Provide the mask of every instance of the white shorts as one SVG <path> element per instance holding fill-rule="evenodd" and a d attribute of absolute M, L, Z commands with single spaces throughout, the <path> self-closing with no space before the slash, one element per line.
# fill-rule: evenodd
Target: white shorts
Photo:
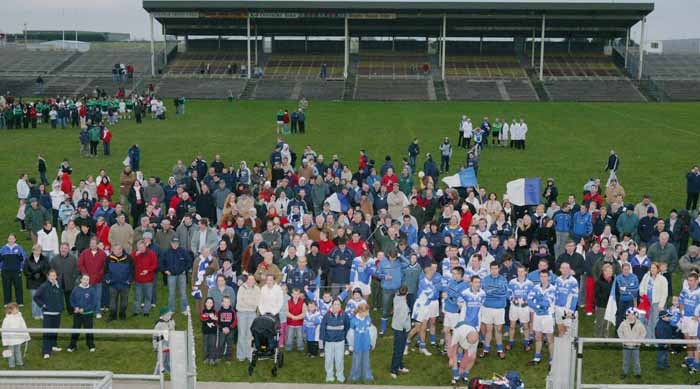
<path fill-rule="evenodd" d="M 456 328 L 455 327 L 451 340 L 451 346 L 459 345 L 468 355 L 475 355 L 477 351 L 479 341 L 473 344 L 470 344 L 467 339 L 468 335 L 473 332 L 478 332 L 474 327 L 467 325 L 462 325 Z"/>
<path fill-rule="evenodd" d="M 521 323 L 530 323 L 530 314 L 531 312 L 529 307 L 522 307 L 514 305 L 511 305 L 509 311 L 509 321 L 514 322 L 518 321 Z"/>
<path fill-rule="evenodd" d="M 557 305 L 555 308 L 555 323 L 559 325 L 563 325 L 567 327 L 571 327 L 572 323 L 572 319 L 573 318 L 569 317 L 565 319 L 564 317 L 566 313 L 571 313 L 571 311 L 563 307 L 558 307 Z"/>
<path fill-rule="evenodd" d="M 362 283 L 363 282 L 355 282 L 352 284 L 352 290 L 356 289 L 354 288 L 359 288 L 362 292 L 363 298 L 367 298 L 365 297 L 371 294 L 371 289 L 370 285 Z"/>
<path fill-rule="evenodd" d="M 490 324 L 499 325 L 503 325 L 505 322 L 505 308 L 490 308 L 482 306 L 479 312 L 480 320 L 481 324 L 492 325 Z"/>
<path fill-rule="evenodd" d="M 535 315 L 533 323 L 533 330 L 536 332 L 540 332 L 546 334 L 552 334 L 554 331 L 554 319 L 549 315 L 541 316 Z"/>
<path fill-rule="evenodd" d="M 433 300 L 427 305 L 419 307 L 421 308 L 416 308 L 416 304 L 414 304 L 414 309 L 413 320 L 422 323 L 426 322 L 426 321 L 439 316 L 439 303 L 437 300 Z"/>
<path fill-rule="evenodd" d="M 443 325 L 444 328 L 452 329 L 453 328 L 460 322 L 462 318 L 460 314 L 458 313 L 453 313 L 445 312 L 444 316 Z"/>
<path fill-rule="evenodd" d="M 698 321 L 694 320 L 693 321 L 693 317 L 682 317 L 681 324 L 680 328 L 682 333 L 688 336 L 697 337 L 698 335 Z"/>

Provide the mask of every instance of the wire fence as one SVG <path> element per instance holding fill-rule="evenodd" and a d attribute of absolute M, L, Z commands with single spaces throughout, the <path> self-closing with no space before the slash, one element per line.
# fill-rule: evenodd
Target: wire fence
<path fill-rule="evenodd" d="M 58 389 L 62 388 L 89 389 L 112 389 L 113 374 L 110 372 L 93 372 L 71 371 L 0 371 L 0 388 L 5 389 Z"/>

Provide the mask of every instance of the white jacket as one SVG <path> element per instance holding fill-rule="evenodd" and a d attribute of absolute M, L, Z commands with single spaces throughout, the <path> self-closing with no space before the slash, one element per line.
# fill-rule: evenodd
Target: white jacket
<path fill-rule="evenodd" d="M 281 311 L 283 307 L 284 299 L 284 293 L 279 285 L 275 284 L 271 289 L 264 284 L 260 289 L 260 302 L 258 308 L 261 315 L 265 314 L 269 314 L 278 315 Z"/>
<path fill-rule="evenodd" d="M 668 296 L 668 283 L 665 277 L 658 273 L 653 283 L 652 297 L 652 301 L 650 301 L 650 304 L 658 306 L 659 310 L 663 310 Z M 641 296 L 646 295 L 648 291 L 648 284 L 651 278 L 650 272 L 647 272 L 643 277 L 640 283 L 639 294 Z"/>
<path fill-rule="evenodd" d="M 59 242 L 57 234 L 55 228 L 52 228 L 51 232 L 47 234 L 42 227 L 37 234 L 37 242 L 41 247 L 43 251 L 52 251 L 56 256 L 59 252 Z"/>
<path fill-rule="evenodd" d="M 26 332 L 18 333 L 2 332 L 2 346 L 9 346 L 20 345 L 30 340 L 30 335 Z M 6 315 L 2 323 L 2 329 L 12 329 L 21 330 L 27 328 L 25 321 L 20 313 Z"/>
<path fill-rule="evenodd" d="M 16 185 L 17 195 L 18 199 L 28 199 L 30 193 L 30 189 L 26 181 L 22 179 L 18 180 Z"/>

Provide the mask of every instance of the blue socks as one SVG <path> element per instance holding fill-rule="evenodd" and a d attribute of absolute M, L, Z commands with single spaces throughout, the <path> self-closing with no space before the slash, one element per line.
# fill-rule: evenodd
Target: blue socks
<path fill-rule="evenodd" d="M 430 340 L 431 344 L 435 344 L 436 342 L 436 335 L 434 334 L 430 334 Z"/>
<path fill-rule="evenodd" d="M 498 352 L 503 352 L 503 344 L 496 344 L 497 353 Z"/>
<path fill-rule="evenodd" d="M 510 339 L 509 342 L 509 344 L 512 348 L 515 344 L 515 340 L 514 339 Z"/>
<path fill-rule="evenodd" d="M 469 373 L 468 371 L 464 371 L 462 375 L 463 382 L 464 381 L 468 381 L 468 377 Z"/>
<path fill-rule="evenodd" d="M 388 319 L 382 318 L 381 321 L 381 331 L 383 334 L 386 330 L 387 329 L 387 325 Z"/>
<path fill-rule="evenodd" d="M 459 378 L 459 372 L 458 368 L 452 368 L 452 375 L 454 380 L 458 380 Z"/>
<path fill-rule="evenodd" d="M 458 363 L 458 364 L 462 362 L 461 361 L 463 357 L 464 353 L 460 351 L 460 353 L 459 351 L 457 355 Z"/>
<path fill-rule="evenodd" d="M 483 349 L 484 353 L 489 353 L 490 351 L 490 345 L 485 345 Z"/>
<path fill-rule="evenodd" d="M 541 359 L 541 353 L 535 353 L 534 358 L 532 358 L 536 361 L 540 361 Z"/>

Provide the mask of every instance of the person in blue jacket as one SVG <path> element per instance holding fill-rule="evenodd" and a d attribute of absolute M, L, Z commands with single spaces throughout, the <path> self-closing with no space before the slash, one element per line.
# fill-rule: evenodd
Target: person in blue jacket
<path fill-rule="evenodd" d="M 22 273 L 24 266 L 24 261 L 28 258 L 22 247 L 16 243 L 16 235 L 10 234 L 7 240 L 8 243 L 0 249 L 0 267 L 2 279 L 4 302 L 4 306 L 12 302 L 12 291 L 14 288 L 16 301 L 19 305 L 23 305 L 22 277 Z"/>
<path fill-rule="evenodd" d="M 558 329 L 559 336 L 563 336 L 572 325 L 572 321 L 577 310 L 578 304 L 579 285 L 576 279 L 572 274 L 571 268 L 569 262 L 562 262 L 560 266 L 560 271 L 561 275 L 556 279 L 554 284 L 556 289 L 555 310 L 555 319 Z"/>
<path fill-rule="evenodd" d="M 128 303 L 128 298 L 131 284 L 133 280 L 134 266 L 132 257 L 124 252 L 123 248 L 119 244 L 112 246 L 112 254 L 108 256 L 105 268 L 105 283 L 109 285 L 110 297 L 110 321 L 118 319 L 126 320 L 126 310 Z"/>
<path fill-rule="evenodd" d="M 555 212 L 552 218 L 555 224 L 556 243 L 554 248 L 555 254 L 557 258 L 563 253 L 565 244 L 569 239 L 569 235 L 571 230 L 572 218 L 570 210 L 570 204 L 565 202 L 562 206 L 560 210 Z"/>
<path fill-rule="evenodd" d="M 329 253 L 328 257 L 330 270 L 329 271 L 332 295 L 335 297 L 343 290 L 350 281 L 350 274 L 354 257 L 354 253 L 347 247 L 345 239 L 341 238 L 338 242 L 338 246 Z"/>
<path fill-rule="evenodd" d="M 630 263 L 627 262 L 622 264 L 622 273 L 615 277 L 616 290 L 615 290 L 618 301 L 617 303 L 616 328 L 625 320 L 625 313 L 628 308 L 637 306 L 639 295 L 639 281 L 632 271 L 632 267 Z"/>
<path fill-rule="evenodd" d="M 403 270 L 406 266 L 403 258 L 400 259 L 396 251 L 391 250 L 385 258 L 381 259 L 378 266 L 376 274 L 378 279 L 381 280 L 382 298 L 382 312 L 381 325 L 379 335 L 383 335 L 386 331 L 387 325 L 393 306 L 393 299 L 396 293 L 402 284 Z"/>
<path fill-rule="evenodd" d="M 43 317 L 42 328 L 60 328 L 61 314 L 64 308 L 64 293 L 59 284 L 57 278 L 56 270 L 50 269 L 47 274 L 47 281 L 42 284 L 36 291 L 33 298 L 34 302 L 42 309 Z M 57 346 L 57 333 L 43 333 L 42 352 L 44 360 L 50 358 L 52 352 L 59 352 L 63 350 Z"/>
<path fill-rule="evenodd" d="M 329 311 L 324 315 L 319 328 L 319 339 L 324 343 L 324 350 L 326 378 L 325 382 L 334 382 L 336 378 L 339 383 L 345 382 L 344 371 L 345 338 L 350 327 L 350 318 L 342 311 L 342 304 L 340 299 L 335 299 L 332 303 Z M 335 369 L 335 378 L 334 375 L 334 367 Z"/>
<path fill-rule="evenodd" d="M 139 144 L 133 144 L 128 150 L 129 164 L 131 167 L 132 171 L 136 172 L 140 170 L 140 149 L 138 145 Z"/>
<path fill-rule="evenodd" d="M 178 237 L 173 237 L 171 241 L 170 246 L 160 257 L 159 269 L 166 275 L 168 288 L 168 307 L 171 312 L 176 312 L 176 290 L 179 291 L 180 304 L 182 312 L 186 312 L 188 307 L 187 294 L 186 296 L 187 278 L 186 276 L 189 263 L 189 259 L 190 253 L 185 249 L 180 246 L 180 242 Z"/>
<path fill-rule="evenodd" d="M 548 258 L 544 257 L 539 260 L 537 270 L 532 271 L 528 274 L 527 279 L 533 283 L 533 285 L 539 285 L 541 281 L 540 280 L 540 273 L 543 271 L 549 271 L 549 279 L 551 280 L 555 279 L 555 275 L 549 268 L 549 263 Z"/>
<path fill-rule="evenodd" d="M 571 222 L 571 237 L 574 242 L 579 242 L 582 238 L 586 238 L 590 237 L 593 230 L 592 219 L 591 215 L 588 211 L 588 207 L 586 203 L 582 203 L 580 206 L 579 211 L 573 214 Z"/>
<path fill-rule="evenodd" d="M 505 322 L 505 310 L 508 294 L 508 284 L 505 278 L 499 274 L 499 265 L 494 261 L 489 266 L 489 272 L 491 273 L 482 280 L 481 286 L 485 293 L 485 297 L 481 313 L 481 321 L 485 329 L 485 333 L 483 349 L 480 355 L 481 358 L 486 357 L 490 351 L 490 343 L 495 330 L 496 346 L 498 357 L 503 360 L 506 357 L 503 349 L 503 325 Z"/>
<path fill-rule="evenodd" d="M 97 294 L 95 288 L 90 286 L 90 279 L 89 275 L 82 275 L 80 279 L 80 284 L 72 290 L 70 297 L 70 305 L 73 310 L 73 329 L 79 329 L 83 328 L 88 329 L 92 329 L 94 325 L 94 309 L 97 304 Z M 70 346 L 67 349 L 68 352 L 73 352 L 77 347 L 77 342 L 80 335 L 74 332 L 71 336 Z M 95 352 L 94 334 L 86 334 L 86 338 L 87 346 L 90 352 Z"/>
<path fill-rule="evenodd" d="M 350 319 L 350 328 L 353 332 L 353 337 L 351 346 L 353 351 L 352 360 L 352 366 L 349 381 L 354 382 L 362 380 L 365 382 L 369 382 L 373 381 L 373 376 L 370 361 L 370 351 L 374 349 L 375 344 L 372 338 L 372 322 L 369 313 L 369 308 L 366 304 L 357 308 L 355 315 Z"/>

